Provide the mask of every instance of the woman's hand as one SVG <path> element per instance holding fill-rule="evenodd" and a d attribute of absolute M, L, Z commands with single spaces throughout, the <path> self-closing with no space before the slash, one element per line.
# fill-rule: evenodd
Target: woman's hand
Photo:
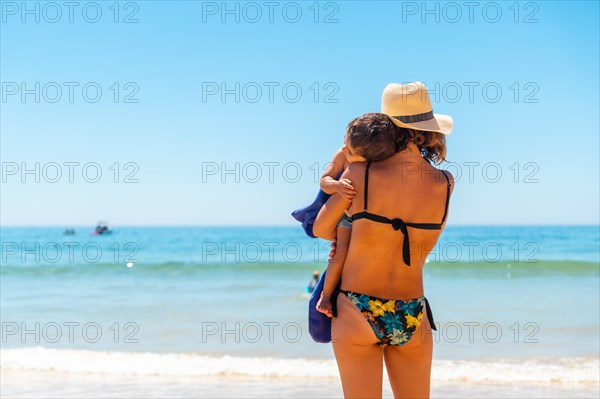
<path fill-rule="evenodd" d="M 336 192 L 345 199 L 351 202 L 356 194 L 356 191 L 355 191 L 351 181 L 350 180 L 345 178 L 342 178 L 337 182 L 336 187 Z"/>
<path fill-rule="evenodd" d="M 326 296 L 322 294 L 316 306 L 316 308 L 319 312 L 323 313 L 329 317 L 333 318 L 332 307 L 329 296 Z"/>

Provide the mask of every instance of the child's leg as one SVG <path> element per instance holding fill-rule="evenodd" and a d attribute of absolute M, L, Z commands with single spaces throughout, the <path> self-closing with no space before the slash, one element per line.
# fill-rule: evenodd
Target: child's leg
<path fill-rule="evenodd" d="M 327 272 L 325 278 L 323 291 L 320 299 L 317 305 L 317 310 L 331 317 L 334 317 L 331 296 L 340 281 L 344 263 L 346 258 L 350 243 L 351 233 L 351 228 L 346 227 L 339 223 L 337 230 L 337 247 L 334 255 L 329 261 Z"/>

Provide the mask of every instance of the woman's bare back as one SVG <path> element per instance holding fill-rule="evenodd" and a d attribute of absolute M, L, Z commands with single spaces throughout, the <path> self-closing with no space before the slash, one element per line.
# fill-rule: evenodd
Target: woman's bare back
<path fill-rule="evenodd" d="M 378 223 L 368 219 L 360 219 L 353 222 L 352 237 L 342 276 L 342 289 L 349 290 L 384 298 L 407 299 L 423 295 L 422 269 L 426 258 L 435 245 L 443 229 L 431 230 L 407 227 L 410 245 L 410 267 L 403 262 L 403 244 L 404 236 L 400 230 L 395 230 L 391 224 Z M 448 182 L 441 171 L 433 167 L 421 157 L 399 153 L 384 161 L 371 164 L 369 169 L 368 192 L 368 212 L 383 216 L 391 219 L 398 218 L 407 223 L 425 223 L 440 224 L 444 218 L 446 199 L 448 192 Z M 365 175 L 366 163 L 351 165 L 348 173 L 357 193 L 349 208 L 350 214 L 356 214 L 364 210 Z M 450 191 L 454 186 L 452 176 L 446 172 L 451 185 Z"/>

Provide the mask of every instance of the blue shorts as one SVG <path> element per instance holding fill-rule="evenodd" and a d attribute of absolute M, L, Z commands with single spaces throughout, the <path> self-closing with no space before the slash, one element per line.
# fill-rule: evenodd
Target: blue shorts
<path fill-rule="evenodd" d="M 336 227 L 338 228 L 341 227 L 352 229 L 352 220 L 345 212 L 342 218 L 341 218 Z"/>

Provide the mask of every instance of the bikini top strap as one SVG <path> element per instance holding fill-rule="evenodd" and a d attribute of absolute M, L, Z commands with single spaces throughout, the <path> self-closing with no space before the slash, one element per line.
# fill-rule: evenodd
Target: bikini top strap
<path fill-rule="evenodd" d="M 364 190 L 364 211 L 368 210 L 367 209 L 368 189 L 368 175 L 371 162 L 367 162 L 366 168 L 365 171 Z"/>
<path fill-rule="evenodd" d="M 449 202 L 450 192 L 451 185 L 448 177 L 444 170 L 441 170 L 441 171 L 444 175 L 447 181 L 447 190 L 446 197 L 444 214 L 441 222 L 440 225 L 441 227 L 445 221 L 447 214 Z"/>

